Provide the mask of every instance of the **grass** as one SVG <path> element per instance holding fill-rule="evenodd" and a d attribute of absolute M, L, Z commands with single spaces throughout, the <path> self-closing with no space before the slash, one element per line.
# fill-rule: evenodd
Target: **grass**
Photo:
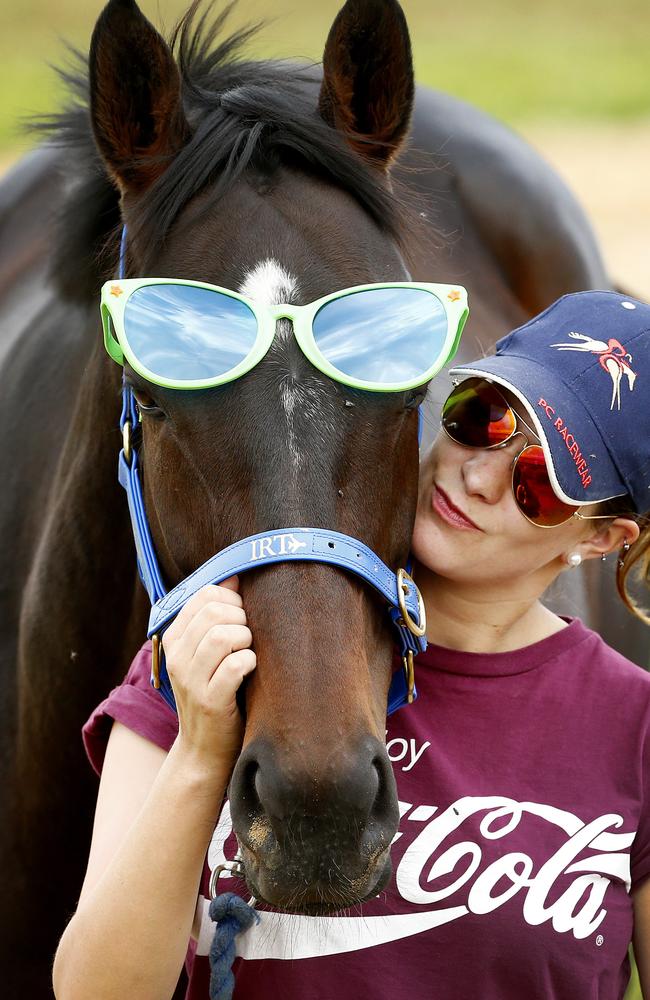
<path fill-rule="evenodd" d="M 463 5 L 422 0 L 404 0 L 403 5 L 411 28 L 418 80 L 460 96 L 515 125 L 536 120 L 633 120 L 650 115 L 650 76 L 647 70 L 647 39 L 650 35 L 650 4 L 645 0 L 622 0 L 617 5 L 605 0 L 544 0 L 544 4 L 524 5 L 517 0 L 464 0 Z M 52 110 L 62 100 L 62 90 L 47 62 L 59 63 L 65 58 L 63 37 L 86 50 L 93 23 L 102 4 L 79 0 L 24 0 L 19 4 L 3 4 L 0 13 L 0 154 L 26 147 L 19 125 L 21 115 Z M 320 58 L 327 32 L 340 3 L 324 0 L 317 5 L 298 4 L 295 0 L 242 0 L 232 23 L 274 16 L 252 47 L 255 55 Z M 155 23 L 171 25 L 186 5 L 186 0 L 142 0 L 142 8 Z"/>

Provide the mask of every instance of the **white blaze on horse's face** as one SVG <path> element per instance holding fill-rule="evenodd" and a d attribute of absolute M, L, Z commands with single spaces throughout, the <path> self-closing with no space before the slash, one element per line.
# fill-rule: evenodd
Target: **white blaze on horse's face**
<path fill-rule="evenodd" d="M 239 293 L 261 304 L 270 305 L 292 303 L 297 289 L 297 279 L 285 270 L 280 263 L 273 258 L 268 258 L 259 262 L 250 270 L 246 274 L 244 280 L 239 289 Z"/>
<path fill-rule="evenodd" d="M 294 303 L 298 285 L 297 279 L 283 268 L 281 264 L 272 257 L 259 262 L 246 273 L 243 283 L 239 287 L 239 293 L 261 304 L 269 305 Z M 298 449 L 293 417 L 295 406 L 301 394 L 301 386 L 284 377 L 281 384 L 282 403 L 287 417 L 289 451 L 293 460 L 294 472 L 298 474 L 304 457 Z M 281 320 L 277 326 L 276 336 L 280 339 L 287 339 L 291 334 L 291 325 L 287 320 Z"/>

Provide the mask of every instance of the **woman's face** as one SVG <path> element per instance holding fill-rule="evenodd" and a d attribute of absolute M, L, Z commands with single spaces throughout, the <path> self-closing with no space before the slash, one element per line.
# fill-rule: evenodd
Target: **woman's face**
<path fill-rule="evenodd" d="M 418 502 L 412 549 L 419 562 L 437 574 L 461 583 L 503 579 L 515 584 L 525 578 L 539 578 L 544 588 L 565 564 L 562 559 L 595 529 L 587 522 L 572 518 L 558 527 L 542 528 L 531 524 L 519 510 L 512 493 L 512 465 L 527 441 L 519 434 L 504 446 L 490 450 L 465 447 L 453 442 L 442 430 L 421 465 Z M 512 407 L 526 418 L 520 403 L 509 397 Z M 530 443 L 539 443 L 530 436 Z"/>

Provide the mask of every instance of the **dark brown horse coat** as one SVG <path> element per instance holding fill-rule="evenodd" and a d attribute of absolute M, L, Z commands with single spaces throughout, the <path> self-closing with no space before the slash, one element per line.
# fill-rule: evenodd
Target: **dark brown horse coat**
<path fill-rule="evenodd" d="M 0 682 L 3 811 L 1 924 L 3 995 L 12 1000 L 50 996 L 49 969 L 56 942 L 75 904 L 87 854 L 96 784 L 83 755 L 78 730 L 92 708 L 122 676 L 145 635 L 148 605 L 137 576 L 125 498 L 117 482 L 119 374 L 100 348 L 98 285 L 113 273 L 120 206 L 105 171 L 120 177 L 120 168 L 104 151 L 104 166 L 82 139 L 66 151 L 42 146 L 16 167 L 0 185 L 0 432 L 2 436 Z M 408 259 L 413 279 L 464 283 L 472 306 L 459 358 L 467 361 L 489 349 L 497 337 L 568 291 L 609 285 L 591 230 L 570 193 L 540 157 L 508 130 L 473 108 L 443 94 L 418 90 L 410 142 L 392 174 L 418 197 L 407 196 L 419 222 L 404 238 L 404 259 L 358 201 L 322 170 L 312 176 L 307 160 L 271 168 L 269 185 L 254 180 L 257 200 L 247 216 L 247 193 L 236 187 L 149 266 L 146 273 L 177 274 L 236 287 L 236 279 L 264 251 L 291 265 L 304 285 L 304 301 L 358 282 L 399 276 L 400 260 Z M 206 404 L 186 435 L 215 439 L 213 494 L 189 502 L 191 513 L 208 525 L 203 539 L 182 535 L 164 556 L 171 583 L 225 542 L 217 527 L 226 500 L 248 511 L 241 535 L 304 517 L 376 542 L 391 561 L 404 556 L 412 517 L 416 471 L 415 422 L 389 409 L 357 401 L 370 431 L 346 425 L 338 410 L 327 457 L 335 477 L 347 470 L 351 508 L 340 514 L 316 483 L 303 482 L 304 496 L 283 498 L 283 480 L 266 472 L 279 459 L 272 389 L 251 381 L 239 396 Z M 612 585 L 600 583 L 588 572 L 572 574 L 568 591 L 557 600 L 564 613 L 581 615 L 627 656 L 642 659 L 641 631 L 615 602 Z M 268 626 L 293 599 L 294 567 L 266 571 L 284 600 L 277 606 L 258 579 L 247 593 L 260 661 L 279 662 L 289 632 L 270 636 Z M 328 604 L 350 584 L 314 572 L 310 602 L 299 604 L 304 641 L 310 650 L 340 626 L 329 618 Z M 365 594 L 352 602 L 366 627 L 354 640 L 341 631 L 338 655 L 352 644 L 358 663 L 390 654 L 390 637 Z M 409 102 L 405 55 L 400 66 L 392 25 L 380 57 L 393 68 L 395 103 Z M 332 75 L 321 94 L 321 113 L 336 127 L 362 132 L 363 116 L 341 122 Z M 362 157 L 379 160 L 397 146 L 376 123 L 366 121 Z M 285 192 L 303 213 L 286 215 L 286 232 L 270 224 L 262 240 L 266 207 Z M 318 702 L 301 711 L 307 721 L 329 711 L 341 693 L 314 684 Z M 343 18 L 330 38 L 329 73 L 352 27 Z M 74 234 L 50 222 L 64 203 L 77 214 Z M 441 376 L 431 391 L 429 433 L 446 386 Z M 356 700 L 364 700 L 365 674 L 345 667 Z M 333 411 L 338 398 L 324 384 L 315 403 Z M 347 4 L 371 17 L 396 4 Z M 174 484 L 176 457 L 160 457 L 166 482 Z M 152 506 L 154 533 L 165 538 L 164 516 Z M 245 467 L 228 468 L 230 450 L 249 456 Z M 310 241 L 294 251 L 289 237 L 301 227 Z M 375 695 L 367 694 L 369 718 L 378 726 Z M 288 713 L 300 708 L 296 691 L 282 702 Z M 138 192 L 122 178 L 126 209 Z M 201 251 L 186 261 L 202 224 Z M 266 419 L 273 442 L 255 438 Z M 97 250 L 107 242 L 111 251 L 96 264 Z M 83 185 L 93 171 L 101 178 L 95 187 Z M 301 652 L 301 670 L 313 660 L 313 653 Z M 298 428 L 308 441 L 312 430 L 305 421 Z M 235 449 L 219 438 L 235 432 Z M 238 87 L 238 79 L 224 78 L 225 90 Z M 239 75 L 255 81 L 254 65 Z M 343 247 L 336 258 L 330 253 L 333 241 Z M 375 540 L 368 523 L 382 528 Z M 360 62 L 358 78 L 369 68 Z"/>

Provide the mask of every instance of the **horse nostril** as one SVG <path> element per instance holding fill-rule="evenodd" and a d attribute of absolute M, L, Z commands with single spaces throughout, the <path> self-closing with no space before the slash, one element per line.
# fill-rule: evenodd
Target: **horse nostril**
<path fill-rule="evenodd" d="M 262 771 L 259 766 L 256 766 L 252 777 L 256 799 L 261 808 L 261 806 L 264 796 L 264 783 Z"/>
<path fill-rule="evenodd" d="M 395 794 L 395 780 L 391 764 L 386 753 L 375 755 L 373 762 L 373 769 L 377 777 L 377 788 L 372 811 L 373 818 L 388 825 L 396 821 L 395 816 L 396 811 Z"/>
<path fill-rule="evenodd" d="M 254 767 L 250 766 L 247 770 L 247 775 L 250 781 L 252 781 L 253 787 L 259 801 L 261 793 L 261 776 L 259 766 L 255 765 Z"/>
<path fill-rule="evenodd" d="M 260 806 L 259 784 L 260 778 L 260 770 L 259 763 L 255 760 L 251 760 L 246 766 L 244 770 L 243 779 L 246 797 L 251 808 Z"/>
<path fill-rule="evenodd" d="M 249 757 L 245 759 L 243 754 L 233 773 L 229 794 L 231 802 L 239 802 L 248 815 L 260 812 L 261 808 L 259 791 L 260 769 L 258 760 L 254 757 Z"/>

